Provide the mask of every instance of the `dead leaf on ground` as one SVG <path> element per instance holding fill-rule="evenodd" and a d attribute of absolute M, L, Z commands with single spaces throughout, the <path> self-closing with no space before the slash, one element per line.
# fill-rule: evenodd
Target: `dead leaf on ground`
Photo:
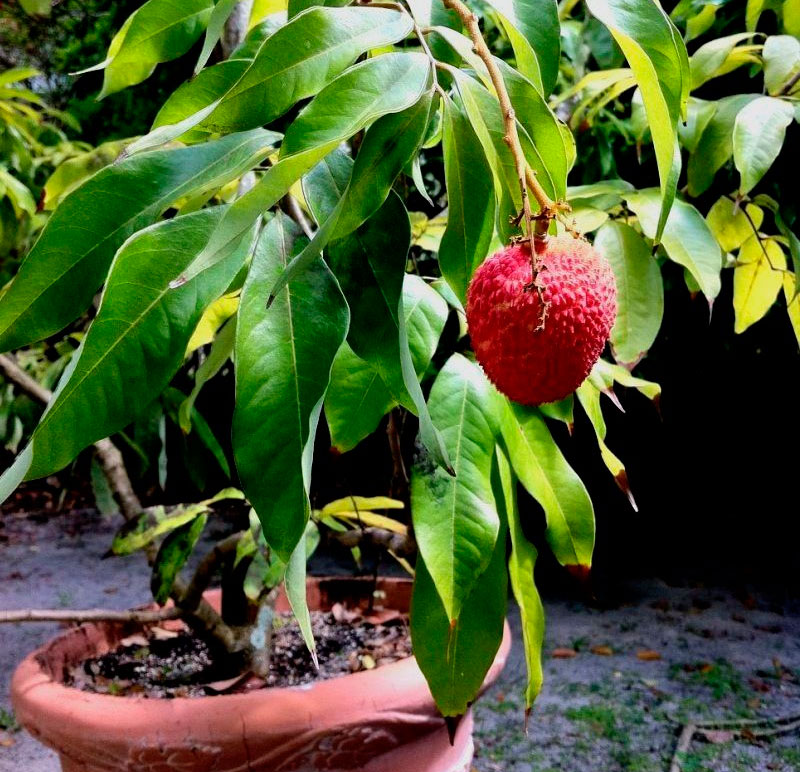
<path fill-rule="evenodd" d="M 598 645 L 591 647 L 590 651 L 594 654 L 600 656 L 612 656 L 614 653 L 613 649 L 607 645 Z"/>
<path fill-rule="evenodd" d="M 553 650 L 551 655 L 553 658 L 560 659 L 568 659 L 576 657 L 578 652 L 574 649 L 568 648 L 557 648 Z"/>
<path fill-rule="evenodd" d="M 720 730 L 706 729 L 699 731 L 699 734 L 705 738 L 709 743 L 716 744 L 723 744 L 729 742 L 734 739 L 735 733 L 728 730 Z"/>
<path fill-rule="evenodd" d="M 646 661 L 657 661 L 662 659 L 661 654 L 654 650 L 640 650 L 636 652 L 636 656 L 639 660 Z"/>

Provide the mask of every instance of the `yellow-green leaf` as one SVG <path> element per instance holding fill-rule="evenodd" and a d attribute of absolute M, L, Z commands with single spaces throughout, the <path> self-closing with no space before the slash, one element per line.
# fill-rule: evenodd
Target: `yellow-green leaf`
<path fill-rule="evenodd" d="M 706 217 L 706 221 L 721 247 L 726 252 L 730 252 L 740 247 L 761 225 L 764 215 L 763 210 L 755 204 L 746 204 L 747 216 L 741 207 L 736 207 L 735 202 L 726 196 L 722 196 L 713 204 Z"/>
<path fill-rule="evenodd" d="M 741 333 L 764 316 L 774 302 L 784 280 L 786 264 L 785 256 L 779 244 L 772 239 L 760 239 L 754 235 L 742 245 L 734 272 L 734 286 L 733 303 L 735 315 L 734 332 Z"/>

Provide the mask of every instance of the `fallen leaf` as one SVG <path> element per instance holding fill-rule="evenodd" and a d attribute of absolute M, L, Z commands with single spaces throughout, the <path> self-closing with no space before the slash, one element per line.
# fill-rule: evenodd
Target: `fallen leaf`
<path fill-rule="evenodd" d="M 734 739 L 735 733 L 728 730 L 721 730 L 706 729 L 698 731 L 709 743 L 716 744 L 723 744 L 729 742 Z"/>
<path fill-rule="evenodd" d="M 376 668 L 376 663 L 374 659 L 371 655 L 367 654 L 362 656 L 361 663 L 364 669 L 369 670 Z"/>
<path fill-rule="evenodd" d="M 132 645 L 141 646 L 147 646 L 148 642 L 147 638 L 141 634 L 134 634 L 125 638 L 121 639 L 120 644 L 121 647 L 134 646 Z"/>
<path fill-rule="evenodd" d="M 553 658 L 560 659 L 567 659 L 574 658 L 578 653 L 575 649 L 565 648 L 557 648 L 553 650 L 551 655 Z"/>
<path fill-rule="evenodd" d="M 180 634 L 176 631 L 170 630 L 163 627 L 152 627 L 150 631 L 152 638 L 156 640 L 165 640 L 175 638 Z"/>
<path fill-rule="evenodd" d="M 613 649 L 607 645 L 598 645 L 591 647 L 590 651 L 594 654 L 600 656 L 612 656 L 614 653 Z"/>
<path fill-rule="evenodd" d="M 750 678 L 749 683 L 752 689 L 757 692 L 766 693 L 770 692 L 770 688 L 769 684 L 760 679 L 756 678 Z"/>
<path fill-rule="evenodd" d="M 659 652 L 652 650 L 640 650 L 635 654 L 639 660 L 646 661 L 654 661 L 661 660 L 661 655 Z"/>

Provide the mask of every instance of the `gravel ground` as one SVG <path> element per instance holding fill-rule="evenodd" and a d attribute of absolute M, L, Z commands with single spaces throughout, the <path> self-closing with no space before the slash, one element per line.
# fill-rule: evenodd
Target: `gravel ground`
<path fill-rule="evenodd" d="M 601 611 L 570 600 L 544 598 L 548 614 L 544 689 L 531 717 L 528 737 L 524 734 L 522 697 L 525 669 L 516 608 L 509 615 L 516 639 L 510 660 L 498 683 L 486 694 L 476 709 L 476 772 L 667 772 L 681 723 L 694 719 L 762 718 L 800 714 L 800 602 L 757 590 L 741 600 L 726 590 L 692 587 L 676 588 L 652 581 L 628 587 L 625 604 Z M 35 525 L 5 521 L 8 542 L 0 547 L 0 608 L 45 607 L 127 607 L 148 601 L 148 581 L 139 556 L 99 560 L 109 544 L 112 528 L 102 520 L 73 518 Z M 735 740 L 717 734 L 715 744 L 697 736 L 683 762 L 683 772 L 800 772 L 800 731 L 763 742 Z M 13 668 L 28 651 L 49 639 L 59 627 L 49 624 L 0 625 L 0 725 L 11 723 L 8 686 Z M 58 772 L 56 757 L 21 731 L 0 731 L 0 772 Z M 577 652 L 569 658 L 553 657 L 556 648 Z M 640 659 L 637 653 L 648 651 L 660 659 Z"/>

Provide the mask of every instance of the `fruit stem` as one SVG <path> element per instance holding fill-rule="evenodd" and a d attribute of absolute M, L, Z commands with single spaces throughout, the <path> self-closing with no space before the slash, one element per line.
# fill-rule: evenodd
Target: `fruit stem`
<path fill-rule="evenodd" d="M 539 268 L 537 241 L 542 245 L 552 219 L 557 215 L 560 206 L 549 197 L 528 165 L 523 152 L 519 137 L 514 109 L 500 71 L 483 37 L 479 27 L 478 18 L 461 0 L 443 0 L 444 6 L 454 11 L 467 29 L 473 44 L 475 53 L 485 64 L 498 98 L 503 116 L 505 131 L 504 141 L 509 147 L 513 156 L 521 193 L 526 234 L 530 244 L 532 271 L 532 279 L 531 286 L 535 284 Z M 535 217 L 532 213 L 528 190 L 529 188 L 539 206 L 539 212 Z"/>

